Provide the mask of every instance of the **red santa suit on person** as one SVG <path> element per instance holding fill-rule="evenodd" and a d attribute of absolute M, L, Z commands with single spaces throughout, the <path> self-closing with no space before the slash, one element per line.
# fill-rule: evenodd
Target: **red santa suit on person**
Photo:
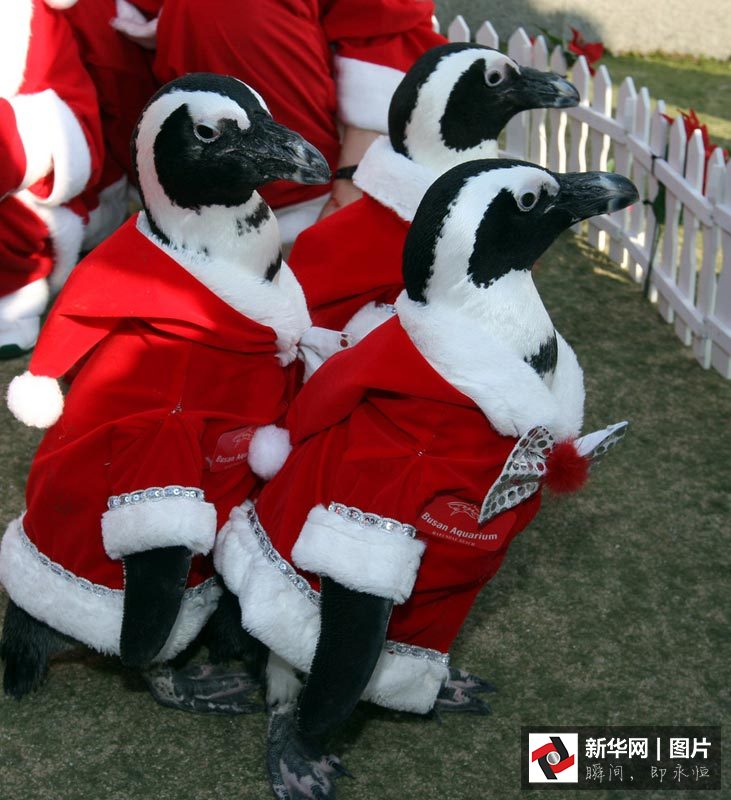
<path fill-rule="evenodd" d="M 137 0 L 133 3 L 123 0 L 77 0 L 66 13 L 78 45 L 82 60 L 97 89 L 105 149 L 103 169 L 95 188 L 98 200 L 90 212 L 90 222 L 85 233 L 85 247 L 89 249 L 118 227 L 128 214 L 128 189 L 136 180 L 130 158 L 130 141 L 140 113 L 159 85 L 153 73 L 154 52 L 141 46 L 114 27 L 132 20 L 140 24 L 159 13 L 163 0 Z"/>
<path fill-rule="evenodd" d="M 438 173 L 394 151 L 386 137 L 380 137 L 366 153 L 354 177 L 355 184 L 365 193 L 362 198 L 318 222 L 300 234 L 295 242 L 289 261 L 302 286 L 310 308 L 314 325 L 338 331 L 345 330 L 359 340 L 376 324 L 387 320 L 393 313 L 392 305 L 403 289 L 402 254 L 406 235 L 420 201 Z"/>
<path fill-rule="evenodd" d="M 559 336 L 558 366 L 551 387 L 499 339 L 485 341 L 461 314 L 427 311 L 402 295 L 397 302 L 398 315 L 351 349 L 333 357 L 313 377 L 297 398 L 288 418 L 294 449 L 286 464 L 252 504 L 236 509 L 217 539 L 214 560 L 226 584 L 240 599 L 243 625 L 284 660 L 300 670 L 308 670 L 319 635 L 318 574 L 324 574 L 353 589 L 395 600 L 387 642 L 363 698 L 393 708 L 423 713 L 430 709 L 447 675 L 448 651 L 479 591 L 497 572 L 513 538 L 530 522 L 540 506 L 540 492 L 523 495 L 481 527 L 476 521 L 487 491 L 498 478 L 519 437 L 541 421 L 557 438 L 575 437 L 581 426 L 584 396 L 582 374 L 572 350 Z M 472 385 L 456 376 L 481 376 Z"/>
<path fill-rule="evenodd" d="M 0 353 L 10 356 L 34 346 L 38 333 L 40 316 L 48 302 L 49 282 L 56 288 L 61 285 L 78 258 L 90 198 L 79 197 L 95 180 L 101 166 L 102 146 L 98 107 L 94 87 L 82 64 L 68 23 L 54 7 L 68 6 L 64 0 L 17 0 L 0 15 L 0 186 Z"/>
<path fill-rule="evenodd" d="M 284 264 L 278 283 L 264 282 L 248 274 L 234 275 L 236 285 L 223 301 L 191 268 L 181 251 L 166 247 L 152 236 L 143 213 L 128 222 L 77 267 L 52 310 L 25 376 L 9 391 L 9 404 L 15 411 L 23 381 L 31 381 L 31 394 L 45 380 L 48 399 L 53 400 L 53 378 L 74 373 L 61 417 L 46 435 L 36 455 L 27 484 L 27 512 L 9 525 L 0 550 L 0 579 L 14 602 L 38 620 L 105 653 L 118 653 L 124 593 L 123 556 L 153 548 L 185 544 L 195 555 L 178 619 L 159 659 L 169 658 L 184 648 L 203 626 L 220 596 L 208 554 L 217 529 L 231 509 L 259 487 L 253 468 L 266 475 L 272 448 L 282 443 L 272 425 L 282 418 L 293 392 L 295 345 L 309 321 L 302 292 Z M 31 409 L 25 408 L 25 421 L 33 422 Z"/>
<path fill-rule="evenodd" d="M 401 257 L 406 235 L 425 192 L 438 177 L 457 164 L 498 156 L 498 135 L 510 119 L 522 110 L 541 107 L 565 107 L 578 104 L 579 95 L 571 83 L 555 74 L 522 67 L 507 56 L 491 48 L 467 43 L 451 43 L 433 49 L 421 56 L 401 82 L 389 103 L 389 135 L 378 138 L 366 151 L 353 177 L 354 183 L 363 193 L 363 198 L 303 231 L 296 241 L 289 260 L 304 289 L 315 325 L 345 331 L 358 339 L 393 313 L 392 305 L 404 286 Z"/>
<path fill-rule="evenodd" d="M 256 3 L 232 4 L 226 0 L 166 0 L 159 19 L 155 68 L 161 82 L 191 71 L 203 70 L 236 76 L 265 93 L 272 115 L 316 145 L 334 169 L 340 150 L 338 124 L 385 133 L 390 97 L 406 71 L 423 52 L 445 40 L 432 29 L 433 3 L 403 0 L 301 0 L 284 3 L 277 0 L 260 0 Z M 278 215 L 283 241 L 293 241 L 295 234 L 315 221 L 327 197 L 328 186 L 309 187 L 280 182 L 263 190 L 262 194 Z"/>

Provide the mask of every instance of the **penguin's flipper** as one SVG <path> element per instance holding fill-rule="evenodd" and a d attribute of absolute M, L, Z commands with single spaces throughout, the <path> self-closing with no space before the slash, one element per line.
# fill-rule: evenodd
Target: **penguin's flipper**
<path fill-rule="evenodd" d="M 393 604 L 390 600 L 347 588 L 328 577 L 321 576 L 321 629 L 315 653 L 304 688 L 299 700 L 297 719 L 300 732 L 308 739 L 323 739 L 350 716 L 369 681 L 383 648 Z"/>
<path fill-rule="evenodd" d="M 496 688 L 493 684 L 479 677 L 459 668 L 449 667 L 449 678 L 441 688 L 435 703 L 435 712 L 465 712 L 486 715 L 492 712 L 488 703 L 477 695 L 495 692 Z"/>
<path fill-rule="evenodd" d="M 272 787 L 276 796 L 284 800 L 297 800 L 314 797 L 320 800 L 335 800 L 334 779 L 348 773 L 336 757 L 325 753 L 323 745 L 326 737 L 351 714 L 369 681 L 383 648 L 393 603 L 389 600 L 347 588 L 323 575 L 320 589 L 321 629 L 313 661 L 295 713 L 286 708 L 276 711 L 271 717 L 268 741 L 267 763 Z"/>
<path fill-rule="evenodd" d="M 227 715 L 257 713 L 266 710 L 261 696 L 257 697 L 262 688 L 261 683 L 243 670 L 222 665 L 204 664 L 191 664 L 179 670 L 163 666 L 144 671 L 143 676 L 154 699 L 162 705 L 171 708 L 199 713 Z"/>
<path fill-rule="evenodd" d="M 177 618 L 186 585 L 192 558 L 191 550 L 183 546 L 170 546 L 131 554 L 124 557 L 124 607 L 120 641 L 120 655 L 123 663 L 128 667 L 141 668 L 148 666 L 165 644 Z"/>
<path fill-rule="evenodd" d="M 4 693 L 18 700 L 41 685 L 47 676 L 50 657 L 64 649 L 72 642 L 43 622 L 37 620 L 10 600 L 7 606 L 0 645 L 0 657 L 5 663 L 3 682 Z"/>

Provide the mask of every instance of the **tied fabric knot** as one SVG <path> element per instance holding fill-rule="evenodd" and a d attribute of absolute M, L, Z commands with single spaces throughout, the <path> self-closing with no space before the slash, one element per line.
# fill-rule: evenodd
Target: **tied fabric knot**
<path fill-rule="evenodd" d="M 502 471 L 485 496 L 479 516 L 479 525 L 483 525 L 501 513 L 510 509 L 534 495 L 548 479 L 550 460 L 556 446 L 555 440 L 546 427 L 536 426 L 524 434 L 518 441 L 506 461 Z M 629 423 L 624 421 L 578 438 L 572 443 L 576 454 L 586 460 L 589 471 L 599 462 L 606 452 L 620 442 L 626 433 Z"/>

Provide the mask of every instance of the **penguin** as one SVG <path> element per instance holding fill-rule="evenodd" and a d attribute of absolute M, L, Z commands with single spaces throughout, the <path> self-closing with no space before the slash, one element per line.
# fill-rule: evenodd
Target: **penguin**
<path fill-rule="evenodd" d="M 352 176 L 363 197 L 300 234 L 288 259 L 304 289 L 315 326 L 346 331 L 354 342 L 393 314 L 393 303 L 402 289 L 401 258 L 406 234 L 420 200 L 433 181 L 451 167 L 469 160 L 498 157 L 498 136 L 515 113 L 534 108 L 566 108 L 578 105 L 579 93 L 569 81 L 555 74 L 521 66 L 509 57 L 493 49 L 470 43 L 453 43 L 435 47 L 422 55 L 399 83 L 389 107 L 388 137 L 380 137 L 371 145 Z"/>
<path fill-rule="evenodd" d="M 563 230 L 586 217 L 623 208 L 638 199 L 636 188 L 628 179 L 611 173 L 559 174 L 524 162 L 500 159 L 474 161 L 448 169 L 423 196 L 406 239 L 403 257 L 404 291 L 397 297 L 395 315 L 353 347 L 334 356 L 316 372 L 297 397 L 287 419 L 294 447 L 283 467 L 256 498 L 235 509 L 216 540 L 214 562 L 228 589 L 239 599 L 242 626 L 271 649 L 268 700 L 272 708 L 266 761 L 275 795 L 280 798 L 334 797 L 334 780 L 346 770 L 328 748 L 328 739 L 362 698 L 392 709 L 426 714 L 434 710 L 484 711 L 478 696 L 491 688 L 487 681 L 450 666 L 448 651 L 478 593 L 498 571 L 512 539 L 527 526 L 539 509 L 543 487 L 572 492 L 585 481 L 589 466 L 625 434 L 626 422 L 580 438 L 584 401 L 583 373 L 571 348 L 555 329 L 532 280 L 531 267 Z M 307 676 L 299 687 L 295 670 Z"/>
<path fill-rule="evenodd" d="M 139 181 L 143 209 L 78 265 L 53 308 L 26 373 L 14 379 L 8 390 L 8 405 L 21 422 L 49 428 L 33 460 L 26 489 L 27 511 L 10 524 L 0 546 L 0 579 L 10 597 L 0 644 L 6 694 L 19 698 L 38 687 L 47 674 L 49 657 L 71 639 L 120 658 L 125 665 L 138 669 L 180 653 L 198 634 L 215 609 L 221 593 L 209 556 L 218 527 L 289 451 L 286 434 L 275 425 L 285 413 L 297 382 L 295 359 L 297 342 L 310 323 L 303 292 L 281 256 L 277 222 L 256 188 L 281 178 L 308 184 L 326 183 L 331 175 L 324 157 L 298 134 L 274 122 L 261 95 L 237 79 L 199 72 L 168 83 L 151 98 L 141 115 L 132 140 L 132 159 Z M 70 385 L 65 400 L 56 380 L 63 376 Z"/>

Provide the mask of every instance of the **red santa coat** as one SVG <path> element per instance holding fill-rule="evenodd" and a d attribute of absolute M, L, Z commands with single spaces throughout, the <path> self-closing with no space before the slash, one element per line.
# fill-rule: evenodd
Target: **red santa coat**
<path fill-rule="evenodd" d="M 393 303 L 403 289 L 402 258 L 404 242 L 415 212 L 425 192 L 438 176 L 436 172 L 394 151 L 387 137 L 380 137 L 368 150 L 355 174 L 355 183 L 364 193 L 363 198 L 318 222 L 298 235 L 288 261 L 303 288 L 315 325 L 336 330 L 346 330 L 358 339 L 392 314 L 379 306 Z"/>
<path fill-rule="evenodd" d="M 87 200 L 79 197 L 99 174 L 103 150 L 98 108 L 94 87 L 82 64 L 68 23 L 60 12 L 49 9 L 42 0 L 17 0 L 12 10 L 2 14 L 0 29 L 0 230 L 0 298 L 48 276 L 54 271 L 59 286 L 77 260 L 88 206 Z M 39 315 L 46 304 L 41 301 L 39 310 L 28 309 Z"/>
<path fill-rule="evenodd" d="M 480 589 L 497 571 L 514 536 L 528 524 L 539 508 L 540 493 L 478 527 L 476 519 L 485 494 L 498 477 L 519 436 L 541 421 L 562 436 L 578 434 L 583 406 L 583 378 L 572 352 L 562 339 L 554 386 L 549 389 L 531 368 L 497 341 L 482 342 L 484 358 L 473 363 L 474 374 L 485 378 L 472 385 L 451 376 L 470 333 L 464 320 L 418 309 L 403 296 L 398 303 L 400 319 L 390 320 L 352 349 L 335 356 L 316 373 L 299 395 L 288 418 L 295 450 L 277 476 L 265 487 L 256 504 L 236 509 L 216 541 L 215 563 L 230 589 L 240 597 L 243 625 L 296 668 L 308 670 L 318 636 L 317 575 L 325 574 L 352 588 L 395 600 L 387 643 L 364 697 L 393 708 L 423 712 L 431 708 L 446 674 L 447 652 Z M 446 361 L 438 357 L 440 347 L 447 346 L 454 336 L 453 350 Z M 505 378 L 514 392 L 505 393 Z M 435 348 L 430 336 L 442 341 Z"/>
<path fill-rule="evenodd" d="M 232 4 L 226 0 L 166 0 L 158 24 L 156 74 L 163 83 L 190 71 L 209 71 L 236 76 L 263 93 L 275 119 L 303 135 L 324 154 L 332 168 L 336 166 L 339 152 L 338 119 L 346 125 L 385 132 L 390 97 L 406 71 L 424 51 L 446 41 L 432 30 L 433 3 L 427 2 L 414 3 L 409 0 L 297 0 L 285 3 L 269 0 L 246 4 Z M 291 223 L 282 218 L 284 240 L 290 224 L 300 230 L 315 220 L 329 187 L 280 182 L 265 188 L 262 194 L 273 209 L 290 206 Z"/>
<path fill-rule="evenodd" d="M 294 383 L 290 352 L 282 353 L 282 339 L 296 339 L 301 331 L 273 329 L 240 312 L 214 294 L 142 232 L 133 218 L 78 266 L 55 305 L 30 364 L 34 376 L 59 376 L 74 370 L 62 417 L 47 433 L 36 454 L 27 485 L 27 513 L 9 526 L 0 551 L 0 578 L 13 600 L 35 617 L 101 651 L 118 652 L 124 579 L 121 557 L 150 548 L 182 544 L 203 557 L 210 551 L 216 531 L 233 506 L 248 497 L 260 484 L 249 463 L 254 450 L 267 447 L 266 426 L 279 420 L 287 409 Z M 210 559 L 196 558 L 193 564 L 179 619 L 161 658 L 180 651 L 196 634 L 214 608 L 219 592 L 212 579 Z M 262 303 L 262 315 L 278 307 L 299 310 L 302 327 L 309 321 L 297 285 L 289 296 L 284 275 L 279 287 L 266 285 L 269 309 Z M 231 276 L 246 285 L 254 294 L 253 278 Z"/>

